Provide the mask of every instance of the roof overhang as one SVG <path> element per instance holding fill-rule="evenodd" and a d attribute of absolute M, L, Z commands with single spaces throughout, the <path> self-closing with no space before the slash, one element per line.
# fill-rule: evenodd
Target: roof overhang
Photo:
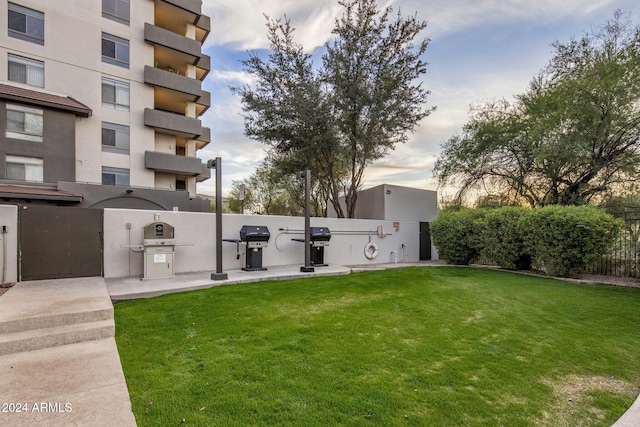
<path fill-rule="evenodd" d="M 0 83 L 0 99 L 17 102 L 25 103 L 36 106 L 69 112 L 81 117 L 91 117 L 92 111 L 89 107 L 69 96 L 59 95 L 38 91 L 17 86 L 9 85 Z"/>
<path fill-rule="evenodd" d="M 83 197 L 84 196 L 51 188 L 32 186 L 12 185 L 0 184 L 0 199 L 14 199 L 37 200 L 52 201 L 79 202 L 83 201 Z"/>

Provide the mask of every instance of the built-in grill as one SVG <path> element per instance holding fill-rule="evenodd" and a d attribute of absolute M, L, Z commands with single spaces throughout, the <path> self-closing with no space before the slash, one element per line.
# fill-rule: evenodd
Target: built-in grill
<path fill-rule="evenodd" d="M 329 246 L 329 242 L 331 238 L 331 234 L 330 230 L 326 227 L 310 227 L 310 237 L 311 245 L 315 247 L 320 247 Z"/>
<path fill-rule="evenodd" d="M 256 226 L 244 225 L 240 231 L 240 240 L 247 243 L 246 244 L 248 248 L 263 248 L 268 246 L 268 242 L 270 238 L 270 232 L 266 226 Z"/>
<path fill-rule="evenodd" d="M 162 222 L 155 222 L 146 225 L 143 230 L 144 269 L 144 278 L 169 277 L 174 275 L 174 261 L 175 248 L 174 227 L 169 224 Z"/>
<path fill-rule="evenodd" d="M 257 271 L 268 270 L 262 266 L 262 249 L 268 246 L 268 242 L 270 238 L 270 232 L 266 226 L 261 226 L 243 225 L 240 231 L 240 239 L 222 239 L 227 242 L 237 243 L 238 252 L 238 258 L 240 255 L 239 244 L 246 245 L 245 258 L 245 265 L 241 270 L 250 271 Z"/>
<path fill-rule="evenodd" d="M 331 233 L 328 227 L 310 227 L 310 244 L 311 248 L 310 257 L 311 266 L 328 266 L 324 261 L 324 247 L 329 246 L 329 242 L 331 238 Z M 295 241 L 305 242 L 305 239 L 291 239 Z"/>

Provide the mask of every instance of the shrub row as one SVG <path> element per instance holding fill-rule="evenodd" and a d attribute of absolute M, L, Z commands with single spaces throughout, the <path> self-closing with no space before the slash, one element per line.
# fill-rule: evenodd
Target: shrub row
<path fill-rule="evenodd" d="M 490 210 L 475 209 L 441 213 L 437 219 L 430 224 L 432 239 L 440 258 L 450 264 L 467 265 L 481 258 L 486 259 L 504 268 L 513 269 L 530 269 L 532 265 L 554 276 L 568 276 L 582 272 L 609 249 L 622 227 L 622 222 L 601 210 L 590 206 L 548 206 L 543 208 L 531 209 L 512 207 L 506 207 Z"/>

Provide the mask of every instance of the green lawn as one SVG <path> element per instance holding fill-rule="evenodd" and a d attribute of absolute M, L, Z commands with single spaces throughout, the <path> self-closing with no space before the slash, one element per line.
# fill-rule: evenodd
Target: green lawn
<path fill-rule="evenodd" d="M 258 426 L 407 425 L 444 426 L 609 426 L 630 406 L 640 391 L 640 289 L 582 285 L 485 269 L 437 267 L 395 269 L 333 277 L 236 285 L 115 304 L 116 338 L 138 425 Z"/>

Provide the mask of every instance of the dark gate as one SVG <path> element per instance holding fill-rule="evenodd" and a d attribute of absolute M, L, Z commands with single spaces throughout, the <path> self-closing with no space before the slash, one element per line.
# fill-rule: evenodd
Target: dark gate
<path fill-rule="evenodd" d="M 432 260 L 431 245 L 430 230 L 428 222 L 420 222 L 420 247 L 419 260 Z"/>
<path fill-rule="evenodd" d="M 640 212 L 635 208 L 631 207 L 626 210 L 610 213 L 616 217 L 623 219 L 624 225 L 618 237 L 607 253 L 602 255 L 600 259 L 594 265 L 592 269 L 593 274 L 623 277 L 629 277 L 640 279 Z"/>
<path fill-rule="evenodd" d="M 19 209 L 20 247 L 20 280 L 32 280 L 98 276 L 103 276 L 103 211 L 99 209 L 90 209 L 33 205 L 35 206 L 23 206 Z"/>

